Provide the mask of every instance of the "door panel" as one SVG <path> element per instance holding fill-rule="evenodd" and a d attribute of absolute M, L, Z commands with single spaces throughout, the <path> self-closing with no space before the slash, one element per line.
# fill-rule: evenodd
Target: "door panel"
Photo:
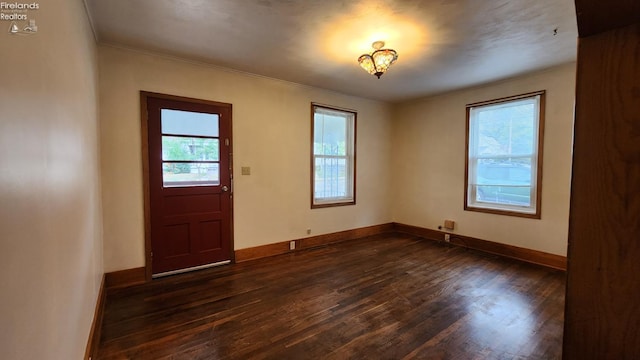
<path fill-rule="evenodd" d="M 231 105 L 172 98 L 147 96 L 146 100 L 148 139 L 149 201 L 152 274 L 156 275 L 232 259 L 231 229 L 232 225 L 231 162 Z"/>
<path fill-rule="evenodd" d="M 222 246 L 221 243 L 222 234 L 221 229 L 221 221 L 204 221 L 200 223 L 200 246 L 201 252 L 214 251 Z"/>
<path fill-rule="evenodd" d="M 190 234 L 189 223 L 183 223 L 168 224 L 164 223 L 162 236 L 163 238 L 163 246 L 157 249 L 156 256 L 163 256 L 167 258 L 172 258 L 188 256 L 190 252 L 191 245 L 190 244 Z"/>
<path fill-rule="evenodd" d="M 221 210 L 221 196 L 216 194 L 202 194 L 200 195 L 168 196 L 164 197 L 165 216 L 173 215 L 194 213 L 207 212 L 217 212 Z"/>

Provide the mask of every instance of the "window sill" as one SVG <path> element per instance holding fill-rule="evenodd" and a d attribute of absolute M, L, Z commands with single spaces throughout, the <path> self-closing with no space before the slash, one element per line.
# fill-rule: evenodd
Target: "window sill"
<path fill-rule="evenodd" d="M 539 210 L 528 212 L 520 211 L 511 209 L 488 207 L 484 207 L 469 205 L 465 204 L 464 209 L 466 211 L 471 211 L 487 213 L 491 214 L 502 215 L 535 219 L 541 219 L 541 215 Z"/>
<path fill-rule="evenodd" d="M 348 200 L 346 201 L 342 201 L 326 202 L 312 203 L 311 208 L 311 209 L 320 208 L 336 207 L 343 206 L 355 205 L 355 200 Z"/>

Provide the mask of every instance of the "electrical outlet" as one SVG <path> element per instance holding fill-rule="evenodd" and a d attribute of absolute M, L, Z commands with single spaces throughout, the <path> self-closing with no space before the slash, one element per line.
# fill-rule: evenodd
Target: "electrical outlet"
<path fill-rule="evenodd" d="M 311 234 L 311 229 L 310 228 L 306 230 L 307 235 Z"/>
<path fill-rule="evenodd" d="M 444 234 L 444 241 L 446 242 L 450 242 L 450 234 Z"/>
<path fill-rule="evenodd" d="M 290 241 L 290 250 L 295 250 L 296 246 L 296 242 L 294 241 Z"/>

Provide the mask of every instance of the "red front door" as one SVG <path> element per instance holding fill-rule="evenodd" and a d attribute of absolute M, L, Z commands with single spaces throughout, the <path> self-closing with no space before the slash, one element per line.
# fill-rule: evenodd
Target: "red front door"
<path fill-rule="evenodd" d="M 232 257 L 231 232 L 232 225 L 231 208 L 232 201 L 231 182 L 231 105 L 181 98 L 146 95 L 146 102 L 148 137 L 148 167 L 152 272 L 154 276 L 230 261 Z"/>

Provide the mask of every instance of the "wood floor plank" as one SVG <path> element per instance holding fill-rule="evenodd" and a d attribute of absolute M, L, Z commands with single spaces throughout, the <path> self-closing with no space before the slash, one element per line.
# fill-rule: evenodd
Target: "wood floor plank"
<path fill-rule="evenodd" d="M 451 247 L 405 234 L 385 234 L 357 240 L 155 280 L 149 283 L 108 291 L 98 359 L 342 359 L 355 358 L 390 359 L 559 359 L 561 354 L 564 297 L 564 272 L 554 270 L 457 247 Z"/>

